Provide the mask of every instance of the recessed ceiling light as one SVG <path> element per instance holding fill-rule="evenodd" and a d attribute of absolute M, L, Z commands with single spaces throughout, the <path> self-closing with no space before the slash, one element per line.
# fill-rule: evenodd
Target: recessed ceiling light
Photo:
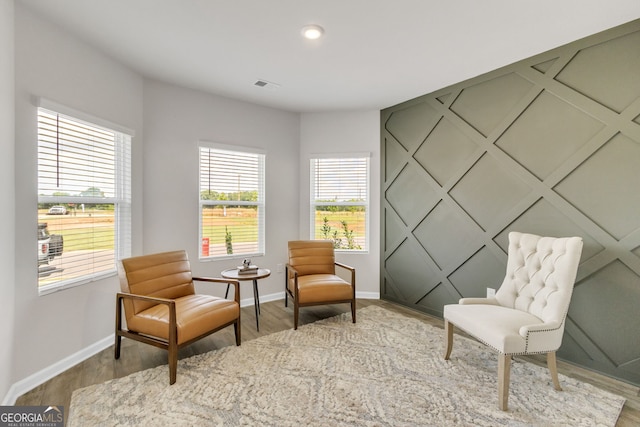
<path fill-rule="evenodd" d="M 323 34 L 324 30 L 321 26 L 313 24 L 312 25 L 308 25 L 303 27 L 302 30 L 302 34 L 305 38 L 313 40 L 320 38 Z"/>

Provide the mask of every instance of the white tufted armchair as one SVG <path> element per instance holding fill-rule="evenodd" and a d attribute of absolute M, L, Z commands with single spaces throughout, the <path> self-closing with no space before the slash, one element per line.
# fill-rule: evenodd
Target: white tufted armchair
<path fill-rule="evenodd" d="M 452 348 L 454 325 L 499 352 L 498 363 L 498 384 L 499 406 L 500 410 L 508 410 L 508 401 L 511 357 L 515 355 L 537 354 L 546 353 L 548 366 L 556 390 L 561 390 L 558 378 L 555 352 L 561 345 L 566 317 L 574 285 L 583 244 L 581 237 L 553 238 L 515 232 L 510 232 L 509 237 L 508 259 L 505 279 L 493 298 L 462 298 L 458 304 L 444 305 L 445 334 L 446 340 L 445 360 L 449 360 Z"/>

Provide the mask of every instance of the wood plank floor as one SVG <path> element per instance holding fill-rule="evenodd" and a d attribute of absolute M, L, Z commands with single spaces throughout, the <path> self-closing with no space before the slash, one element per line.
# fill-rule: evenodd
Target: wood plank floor
<path fill-rule="evenodd" d="M 72 392 L 77 389 L 168 363 L 166 351 L 128 339 L 124 339 L 120 359 L 116 361 L 113 356 L 113 346 L 100 352 L 32 390 L 17 399 L 16 405 L 63 405 L 67 414 Z M 584 369 L 559 360 L 558 369 L 560 373 L 594 385 L 622 396 L 627 400 L 617 424 L 618 427 L 640 426 L 640 388 Z M 287 309 L 281 300 L 261 304 L 260 332 L 256 331 L 254 308 L 250 306 L 242 309 L 242 340 L 246 341 L 293 327 L 293 312 L 291 303 Z M 210 336 L 180 351 L 179 358 L 184 358 L 235 344 L 233 328 L 229 327 Z M 433 325 L 442 328 L 442 320 L 389 302 L 377 300 L 358 300 L 358 308 L 376 305 L 416 318 Z M 349 305 L 336 305 L 309 307 L 301 309 L 300 318 L 301 325 L 349 311 Z M 544 358 L 534 357 L 526 359 L 545 366 Z"/>

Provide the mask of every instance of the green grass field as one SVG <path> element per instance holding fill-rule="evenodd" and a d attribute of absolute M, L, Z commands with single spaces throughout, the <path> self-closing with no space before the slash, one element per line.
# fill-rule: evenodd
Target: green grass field
<path fill-rule="evenodd" d="M 113 211 L 104 210 L 97 212 L 74 215 L 54 216 L 46 215 L 46 209 L 39 213 L 39 222 L 46 222 L 50 233 L 62 235 L 64 239 L 64 251 L 68 252 L 81 250 L 102 249 L 114 249 L 114 236 L 115 232 Z M 218 243 L 225 243 L 226 232 L 231 233 L 233 243 L 252 242 L 257 241 L 257 228 L 258 220 L 255 210 L 239 208 L 227 209 L 225 217 L 221 209 L 204 209 L 202 220 L 202 235 L 210 239 L 211 244 Z M 346 222 L 349 230 L 353 230 L 353 235 L 357 240 L 365 239 L 365 217 L 364 212 L 339 212 L 317 211 L 315 219 L 316 238 L 322 238 L 322 229 L 324 225 L 324 218 L 328 218 L 328 224 L 332 230 L 337 230 L 340 237 L 344 236 L 342 222 Z"/>

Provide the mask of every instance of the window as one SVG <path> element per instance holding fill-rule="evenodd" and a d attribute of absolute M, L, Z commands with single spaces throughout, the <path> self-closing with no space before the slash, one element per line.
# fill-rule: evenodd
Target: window
<path fill-rule="evenodd" d="M 100 121 L 79 113 L 64 114 L 72 111 L 43 100 L 38 111 L 38 280 L 40 295 L 57 289 L 89 282 L 116 273 L 116 260 L 130 256 L 131 248 L 131 137 L 132 131 L 126 133 L 104 127 Z"/>
<path fill-rule="evenodd" d="M 310 167 L 311 175 L 310 179 L 311 187 L 311 239 L 332 240 L 336 250 L 361 251 L 368 251 L 368 245 L 367 240 L 368 232 L 369 192 L 368 188 L 369 176 L 369 155 L 354 155 L 354 157 L 326 158 L 312 158 Z"/>
<path fill-rule="evenodd" d="M 207 144 L 201 143 L 199 148 L 200 240 L 200 259 L 260 256 L 264 255 L 265 227 L 264 211 L 265 201 L 264 186 L 265 164 L 265 155 L 257 151 L 241 150 L 216 144 Z"/>

